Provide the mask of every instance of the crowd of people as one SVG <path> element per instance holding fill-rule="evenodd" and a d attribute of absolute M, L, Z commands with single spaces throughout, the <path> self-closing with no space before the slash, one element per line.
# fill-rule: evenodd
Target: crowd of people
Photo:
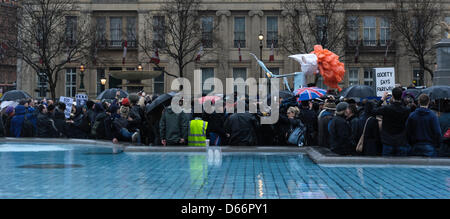
<path fill-rule="evenodd" d="M 0 136 L 15 137 L 67 138 L 109 140 L 115 143 L 124 142 L 154 146 L 207 146 L 221 146 L 225 145 L 236 146 L 298 146 L 289 140 L 295 129 L 301 129 L 302 145 L 326 147 L 335 153 L 341 155 L 392 156 L 449 156 L 448 146 L 450 119 L 450 107 L 449 100 L 432 101 L 425 93 L 416 98 L 403 98 L 403 89 L 398 87 L 393 90 L 391 95 L 385 94 L 380 101 L 364 99 L 358 102 L 353 99 L 339 98 L 329 95 L 316 100 L 298 102 L 296 97 L 280 99 L 280 109 L 278 122 L 271 125 L 260 124 L 260 116 L 267 116 L 261 113 L 253 114 L 249 112 L 249 101 L 246 99 L 246 113 L 230 113 L 226 105 L 215 105 L 217 111 L 225 113 L 175 113 L 171 106 L 161 105 L 147 114 L 145 108 L 158 97 L 145 95 L 145 93 L 131 94 L 126 98 L 120 98 L 118 92 L 115 100 L 105 101 L 87 101 L 83 106 L 73 106 L 68 119 L 65 113 L 67 104 L 50 100 L 21 100 L 17 106 L 3 108 L 0 118 Z"/>

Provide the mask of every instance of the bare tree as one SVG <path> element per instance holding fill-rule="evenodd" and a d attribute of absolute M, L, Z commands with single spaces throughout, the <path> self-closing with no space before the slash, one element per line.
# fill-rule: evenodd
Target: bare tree
<path fill-rule="evenodd" d="M 164 71 L 168 75 L 176 77 L 183 77 L 186 66 L 197 61 L 199 55 L 200 58 L 215 52 L 213 43 L 217 44 L 215 33 L 217 26 L 214 21 L 213 17 L 209 17 L 202 14 L 200 8 L 201 0 L 165 0 L 157 16 L 147 16 L 144 23 L 145 33 L 141 38 L 144 40 L 139 41 L 139 46 L 145 55 L 150 59 L 156 50 L 163 54 L 167 55 L 175 62 L 178 67 L 178 76 Z M 204 24 L 206 23 L 212 24 L 206 30 Z M 156 64 L 157 68 L 160 65 Z"/>
<path fill-rule="evenodd" d="M 291 12 L 287 18 L 287 22 L 288 28 L 284 35 L 281 36 L 281 47 L 287 52 L 292 54 L 299 53 L 310 53 L 313 49 L 314 45 L 322 45 L 323 47 L 335 52 L 341 52 L 343 45 L 345 34 L 345 25 L 344 18 L 339 16 L 339 12 L 338 7 L 343 5 L 343 0 L 317 0 L 313 1 L 309 0 L 281 0 L 281 8 Z"/>
<path fill-rule="evenodd" d="M 290 12 L 286 18 L 288 28 L 282 36 L 280 36 L 280 45 L 284 51 L 290 54 L 309 53 L 313 50 L 314 45 L 322 45 L 322 47 L 339 54 L 343 55 L 343 47 L 345 40 L 345 21 L 342 12 L 340 16 L 339 7 L 343 5 L 343 0 L 281 0 L 281 7 L 282 9 Z M 319 75 L 316 75 L 315 80 L 315 84 L 319 80 Z"/>
<path fill-rule="evenodd" d="M 16 26 L 10 26 L 9 31 L 13 31 L 18 30 L 18 37 L 16 41 L 12 40 L 8 42 L 8 47 L 14 51 L 20 59 L 21 59 L 34 70 L 42 82 L 47 82 L 52 98 L 56 99 L 56 87 L 59 80 L 58 73 L 64 69 L 65 65 L 71 62 L 79 62 L 83 60 L 89 47 L 89 30 L 88 19 L 80 17 L 76 17 L 72 14 L 78 10 L 76 2 L 69 0 L 25 0 L 20 3 Z"/>
<path fill-rule="evenodd" d="M 435 61 L 435 50 L 433 47 L 433 43 L 435 43 L 440 36 L 440 32 L 436 29 L 439 25 L 441 11 L 439 3 L 439 0 L 395 0 L 394 5 L 394 11 L 392 21 L 393 28 L 399 35 L 402 39 L 404 46 L 407 50 L 407 55 L 417 60 L 420 66 L 420 72 L 422 76 L 425 71 L 429 73 L 433 79 L 434 74 L 433 68 Z"/>

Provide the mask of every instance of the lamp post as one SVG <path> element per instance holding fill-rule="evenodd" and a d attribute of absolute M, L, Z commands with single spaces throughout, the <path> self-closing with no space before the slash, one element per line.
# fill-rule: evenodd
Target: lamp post
<path fill-rule="evenodd" d="M 85 87 L 84 86 L 84 75 L 85 67 L 83 63 L 80 66 L 80 87 L 79 89 L 83 91 L 84 91 Z"/>
<path fill-rule="evenodd" d="M 260 44 L 260 59 L 262 62 L 262 58 L 263 44 L 264 36 L 261 31 L 259 35 L 258 36 L 258 37 Z M 263 78 L 262 73 L 262 69 L 260 66 L 260 78 Z"/>
<path fill-rule="evenodd" d="M 139 70 L 137 71 L 142 71 L 143 69 L 142 64 L 139 64 L 137 68 Z"/>

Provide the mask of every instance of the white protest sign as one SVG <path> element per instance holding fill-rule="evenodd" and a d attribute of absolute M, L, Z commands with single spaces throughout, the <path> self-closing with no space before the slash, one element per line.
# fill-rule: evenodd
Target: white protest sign
<path fill-rule="evenodd" d="M 73 102 L 73 98 L 65 97 L 61 96 L 59 101 L 65 104 L 66 105 L 65 116 L 66 118 L 70 118 L 70 114 L 72 109 Z"/>
<path fill-rule="evenodd" d="M 76 96 L 76 100 L 77 106 L 81 106 L 85 105 L 86 101 L 87 103 L 88 97 L 86 94 L 77 94 Z"/>
<path fill-rule="evenodd" d="M 375 68 L 376 86 L 377 97 L 378 96 L 383 96 L 384 92 L 392 92 L 392 91 L 395 87 L 395 68 L 391 67 L 393 68 Z"/>

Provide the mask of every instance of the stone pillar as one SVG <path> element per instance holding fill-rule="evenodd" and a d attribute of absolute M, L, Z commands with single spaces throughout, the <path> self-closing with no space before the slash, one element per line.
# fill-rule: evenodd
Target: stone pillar
<path fill-rule="evenodd" d="M 265 37 L 263 43 L 263 48 L 266 48 L 265 47 L 265 41 L 267 36 L 265 36 L 263 27 L 262 26 L 262 17 L 264 16 L 264 12 L 260 10 L 251 10 L 253 11 L 249 11 L 250 22 L 251 26 L 248 26 L 248 30 L 249 36 L 246 37 L 248 43 L 247 44 L 248 48 L 250 48 L 250 52 L 253 53 L 264 62 L 267 58 L 264 53 L 264 49 L 263 50 L 263 55 L 264 56 L 260 57 L 260 42 L 258 39 L 258 37 L 260 33 L 264 34 Z M 259 79 L 260 77 L 260 68 L 256 61 L 253 57 L 249 57 L 251 58 L 251 67 L 247 76 L 248 77 L 253 77 Z"/>
<path fill-rule="evenodd" d="M 450 62 L 447 60 L 450 60 L 450 39 L 442 39 L 441 41 L 436 44 L 437 50 L 437 69 L 434 74 L 434 78 L 433 83 L 434 86 L 439 85 L 450 85 Z"/>
<path fill-rule="evenodd" d="M 232 46 L 231 47 L 232 38 L 230 38 L 231 34 L 229 30 L 229 25 L 228 20 L 231 16 L 231 12 L 227 10 L 216 11 L 216 16 L 218 17 L 219 35 L 218 37 L 220 41 L 218 46 L 220 51 L 221 51 L 218 55 L 219 64 L 217 69 L 216 70 L 216 77 L 224 81 L 229 75 L 230 73 L 229 64 L 228 62 L 230 58 L 229 50 Z"/>

